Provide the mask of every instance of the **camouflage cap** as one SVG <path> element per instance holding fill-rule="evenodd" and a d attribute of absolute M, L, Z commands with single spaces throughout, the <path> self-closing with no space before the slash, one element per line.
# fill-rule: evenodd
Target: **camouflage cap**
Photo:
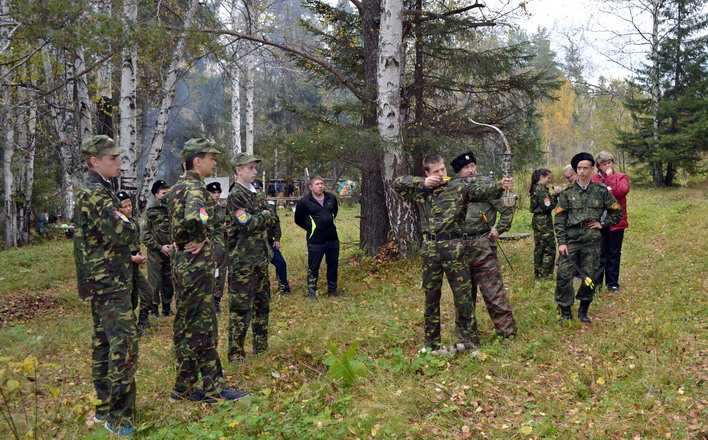
<path fill-rule="evenodd" d="M 96 156 L 94 157 L 120 155 L 120 148 L 115 146 L 113 139 L 106 135 L 93 135 L 82 142 L 81 149 L 81 154 L 85 157 Z"/>
<path fill-rule="evenodd" d="M 249 164 L 254 162 L 258 163 L 263 162 L 261 158 L 257 156 L 244 153 L 240 153 L 235 157 L 234 164 L 234 168 L 237 167 Z"/>
<path fill-rule="evenodd" d="M 192 138 L 185 142 L 184 146 L 181 152 L 181 157 L 183 161 L 187 160 L 198 154 L 205 153 L 213 153 L 218 154 L 222 151 L 217 147 L 215 142 L 211 139 L 202 137 Z"/>

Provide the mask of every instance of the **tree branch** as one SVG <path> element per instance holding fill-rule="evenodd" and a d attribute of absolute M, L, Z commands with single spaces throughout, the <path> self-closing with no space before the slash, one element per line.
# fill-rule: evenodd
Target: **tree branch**
<path fill-rule="evenodd" d="M 355 85 L 333 66 L 325 60 L 306 52 L 302 49 L 278 43 L 256 36 L 233 31 L 213 29 L 194 29 L 193 32 L 198 32 L 215 35 L 228 35 L 268 46 L 274 47 L 297 56 L 313 63 L 321 67 L 333 75 L 339 83 L 352 92 L 357 98 L 363 102 L 368 101 L 363 92 L 355 87 Z M 165 28 L 169 30 L 180 30 L 180 28 L 166 26 Z"/>

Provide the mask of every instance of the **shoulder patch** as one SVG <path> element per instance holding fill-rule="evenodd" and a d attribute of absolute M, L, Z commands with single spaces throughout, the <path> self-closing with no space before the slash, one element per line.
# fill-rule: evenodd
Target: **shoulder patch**
<path fill-rule="evenodd" d="M 553 210 L 553 213 L 556 215 L 563 214 L 561 213 L 565 212 L 565 209 L 559 206 Z"/>
<path fill-rule="evenodd" d="M 209 217 L 208 213 L 206 209 L 202 207 L 202 208 L 199 209 L 199 218 L 202 224 L 206 224 L 208 221 Z"/>
<path fill-rule="evenodd" d="M 621 210 L 621 204 L 620 206 L 619 202 L 615 202 L 611 205 L 610 209 L 615 210 Z"/>

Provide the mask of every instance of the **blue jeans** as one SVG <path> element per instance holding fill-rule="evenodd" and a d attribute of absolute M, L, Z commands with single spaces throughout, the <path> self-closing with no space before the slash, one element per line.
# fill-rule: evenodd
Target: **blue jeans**
<path fill-rule="evenodd" d="M 279 249 L 273 249 L 273 256 L 270 262 L 275 268 L 276 274 L 279 284 L 283 287 L 283 291 L 288 292 L 290 291 L 287 275 L 287 264 L 282 254 Z"/>

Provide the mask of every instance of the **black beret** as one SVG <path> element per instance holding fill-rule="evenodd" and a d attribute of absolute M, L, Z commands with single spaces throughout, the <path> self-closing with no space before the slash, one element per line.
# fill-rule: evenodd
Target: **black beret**
<path fill-rule="evenodd" d="M 206 185 L 206 189 L 211 193 L 218 192 L 222 192 L 222 189 L 219 181 L 214 181 Z"/>
<path fill-rule="evenodd" d="M 119 191 L 116 195 L 117 197 L 121 202 L 125 200 L 131 199 L 130 195 L 125 191 Z"/>
<path fill-rule="evenodd" d="M 157 194 L 161 189 L 168 189 L 170 186 L 163 180 L 158 180 L 154 182 L 152 186 L 151 191 L 153 195 Z"/>
<path fill-rule="evenodd" d="M 457 174 L 462 168 L 471 163 L 476 163 L 476 158 L 472 152 L 467 152 L 457 156 L 453 161 L 452 159 L 451 165 Z"/>
<path fill-rule="evenodd" d="M 582 152 L 577 154 L 572 158 L 571 163 L 573 170 L 577 172 L 577 167 L 579 163 L 580 162 L 585 160 L 590 161 L 593 166 L 595 165 L 595 161 L 593 156 L 589 153 L 585 152 Z"/>

